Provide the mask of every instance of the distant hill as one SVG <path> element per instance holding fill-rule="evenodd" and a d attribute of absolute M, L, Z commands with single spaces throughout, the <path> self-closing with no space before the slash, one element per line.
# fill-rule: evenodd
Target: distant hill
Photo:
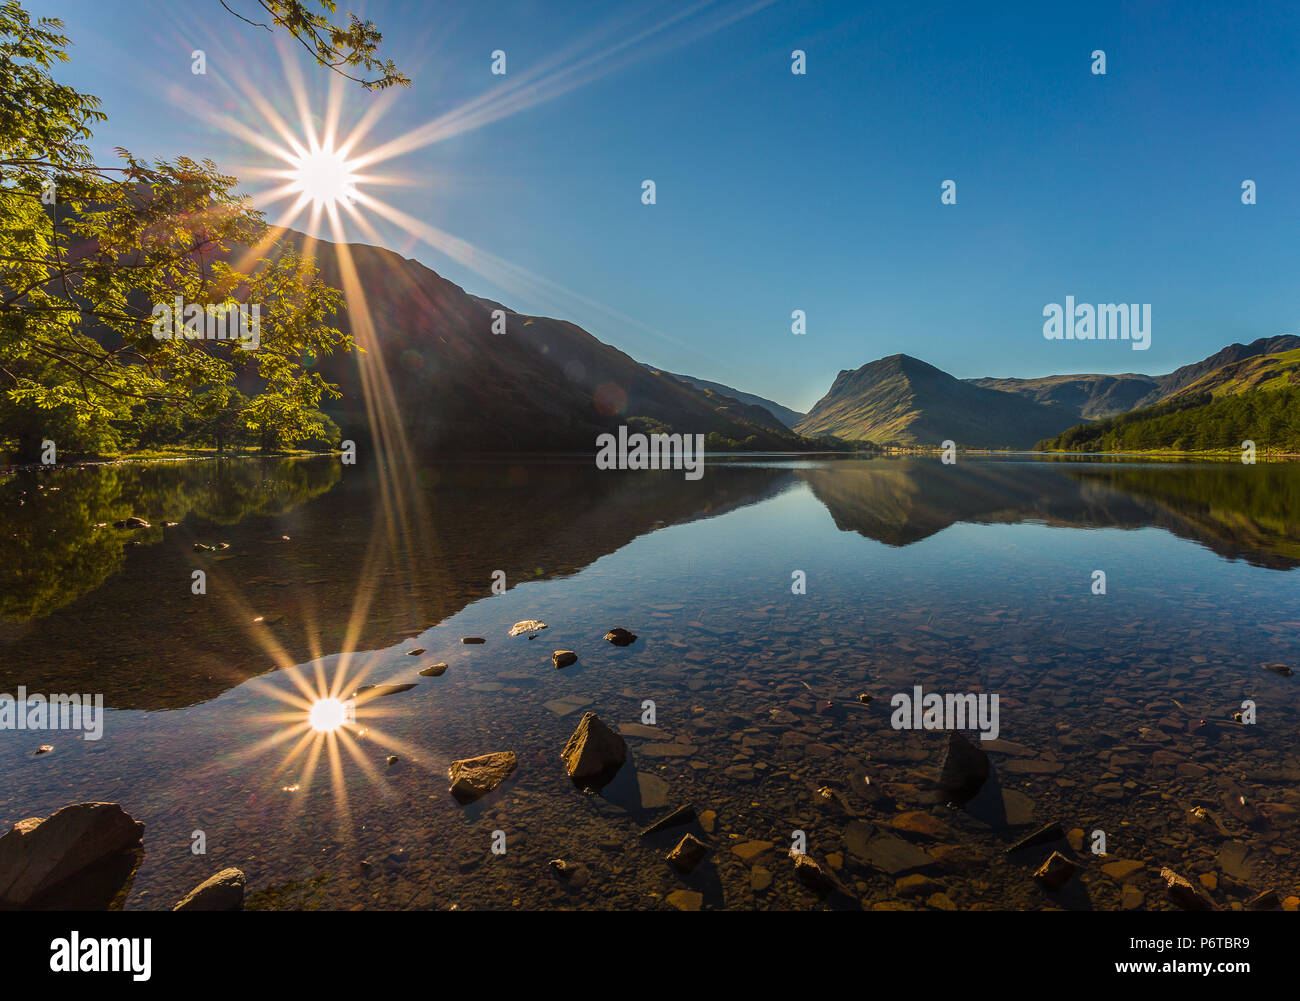
<path fill-rule="evenodd" d="M 400 429 L 416 451 L 595 451 L 596 436 L 624 424 L 691 434 L 702 433 L 755 450 L 800 450 L 814 446 L 772 420 L 767 412 L 695 387 L 652 370 L 569 321 L 523 315 L 470 294 L 423 265 L 382 248 L 349 243 L 347 250 L 374 327 L 366 352 L 321 359 L 322 375 L 339 385 L 344 397 L 325 407 L 349 438 Z M 347 291 L 338 245 L 319 239 L 312 249 L 325 282 Z M 492 333 L 492 310 L 506 309 L 506 333 Z M 347 310 L 334 323 L 360 337 Z M 301 246 L 306 237 L 288 232 L 283 239 Z"/>
<path fill-rule="evenodd" d="M 1300 453 L 1300 348 L 1264 355 L 1247 355 L 1208 372 L 1169 395 L 1161 403 L 1092 423 L 1080 424 L 1041 442 L 1039 449 L 1100 452 L 1164 450 L 1191 451 L 1239 449 L 1244 440 L 1253 440 L 1260 451 Z"/>
<path fill-rule="evenodd" d="M 1085 374 L 1081 375 L 1057 375 L 1031 379 L 1000 378 L 988 377 L 964 380 L 974 385 L 989 389 L 1018 394 L 1041 404 L 1055 404 L 1065 408 L 1079 420 L 1101 418 L 1128 411 L 1160 396 L 1161 389 L 1155 377 L 1137 374 L 1108 375 Z"/>
<path fill-rule="evenodd" d="M 672 373 L 652 368 L 652 370 L 694 386 L 699 389 L 707 390 L 725 397 L 729 397 L 742 403 L 763 408 L 770 415 L 776 419 L 780 427 L 791 430 L 805 415 L 768 399 L 738 390 L 732 387 L 686 375 Z"/>
<path fill-rule="evenodd" d="M 949 438 L 961 446 L 984 448 L 1030 448 L 1041 439 L 1064 428 L 1078 417 L 1069 409 L 1056 403 L 1039 403 L 1018 394 L 989 389 L 959 380 L 931 365 L 907 355 L 898 354 L 867 364 L 856 370 L 840 372 L 826 396 L 795 426 L 804 435 L 830 434 L 847 439 L 911 445 L 938 445 Z"/>
<path fill-rule="evenodd" d="M 1184 366 L 1166 375 L 1154 376 L 1138 374 L 1106 375 L 1056 375 L 1030 379 L 984 377 L 967 381 L 977 386 L 1020 394 L 1040 403 L 1057 403 L 1073 411 L 1079 420 L 1095 420 L 1154 405 L 1191 385 L 1226 365 L 1257 357 L 1300 348 L 1300 335 L 1281 335 L 1258 339 L 1248 345 L 1235 343 L 1201 361 Z"/>

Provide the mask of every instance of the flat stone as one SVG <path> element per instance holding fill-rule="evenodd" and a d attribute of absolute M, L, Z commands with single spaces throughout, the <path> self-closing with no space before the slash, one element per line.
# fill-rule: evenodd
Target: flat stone
<path fill-rule="evenodd" d="M 743 862 L 750 864 L 759 856 L 773 850 L 773 843 L 755 840 L 745 842 L 732 846 L 731 851 Z"/>
<path fill-rule="evenodd" d="M 393 685 L 368 685 L 362 686 L 355 690 L 351 696 L 354 700 L 361 695 L 366 695 L 367 700 L 380 697 L 384 697 L 405 692 L 417 687 L 413 682 Z"/>
<path fill-rule="evenodd" d="M 1003 805 L 1008 826 L 1024 826 L 1033 822 L 1035 805 L 1033 799 L 1017 790 L 1003 787 L 1002 792 Z"/>
<path fill-rule="evenodd" d="M 773 880 L 773 874 L 761 865 L 756 865 L 751 869 L 750 880 L 750 886 L 752 891 L 759 892 L 766 890 L 771 884 Z"/>
<path fill-rule="evenodd" d="M 418 672 L 421 676 L 428 677 L 438 677 L 445 673 L 448 668 L 448 664 L 444 662 L 439 663 L 423 668 Z"/>
<path fill-rule="evenodd" d="M 564 699 L 547 701 L 543 703 L 544 707 L 558 716 L 563 717 L 591 703 L 591 699 L 574 696 Z"/>
<path fill-rule="evenodd" d="M 954 835 L 953 829 L 933 815 L 920 811 L 909 811 L 898 815 L 892 819 L 892 826 L 896 829 L 904 832 L 941 840 L 950 840 Z"/>
<path fill-rule="evenodd" d="M 468 759 L 452 760 L 448 773 L 452 784 L 449 791 L 460 803 L 465 804 L 481 797 L 498 787 L 515 769 L 517 761 L 513 751 L 491 753 Z"/>
<path fill-rule="evenodd" d="M 625 737 L 632 737 L 664 741 L 672 741 L 672 735 L 660 729 L 659 727 L 637 723 L 619 723 L 616 728 L 619 734 Z"/>
<path fill-rule="evenodd" d="M 1118 882 L 1123 883 L 1143 871 L 1144 867 L 1143 863 L 1133 860 L 1117 860 L 1101 866 L 1102 872 Z"/>
<path fill-rule="evenodd" d="M 1064 839 L 1066 834 L 1059 823 L 1050 823 L 1030 833 L 1013 844 L 1006 849 L 1007 854 L 1031 847 L 1047 844 Z"/>
<path fill-rule="evenodd" d="M 1014 758 L 998 766 L 1005 772 L 1021 774 L 1056 774 L 1063 770 L 1063 764 L 1058 761 L 1022 758 Z"/>
<path fill-rule="evenodd" d="M 869 839 L 857 849 L 850 843 L 850 852 L 863 861 L 895 877 L 914 870 L 922 869 L 935 865 L 936 861 L 933 857 L 905 840 L 888 834 L 878 834 Z"/>
<path fill-rule="evenodd" d="M 689 757 L 698 751 L 698 746 L 682 743 L 670 742 L 644 745 L 638 748 L 637 754 L 644 757 L 656 758 Z"/>
<path fill-rule="evenodd" d="M 647 809 L 654 809 L 666 807 L 669 802 L 669 794 L 670 788 L 668 782 L 656 775 L 646 772 L 638 772 L 637 777 L 641 806 Z"/>
<path fill-rule="evenodd" d="M 1245 882 L 1250 882 L 1254 877 L 1253 868 L 1248 860 L 1249 848 L 1240 842 L 1232 841 L 1222 845 L 1219 851 L 1217 860 L 1219 868 L 1230 877 Z"/>
<path fill-rule="evenodd" d="M 538 620 L 524 620 L 514 624 L 509 631 L 509 636 L 513 637 L 526 633 L 536 633 L 547 628 L 547 624 Z"/>
<path fill-rule="evenodd" d="M 679 807 L 647 828 L 642 833 L 643 837 L 658 833 L 664 830 L 686 825 L 695 820 L 697 815 L 695 808 L 691 803 Z"/>
<path fill-rule="evenodd" d="M 680 911 L 697 911 L 701 908 L 703 901 L 703 895 L 695 891 L 680 889 L 667 894 L 666 901 Z"/>

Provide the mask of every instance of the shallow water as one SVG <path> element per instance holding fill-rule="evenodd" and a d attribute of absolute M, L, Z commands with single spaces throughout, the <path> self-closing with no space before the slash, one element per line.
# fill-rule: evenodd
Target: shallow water
<path fill-rule="evenodd" d="M 1157 873 L 1169 864 L 1226 908 L 1267 889 L 1299 892 L 1300 680 L 1266 671 L 1266 662 L 1300 666 L 1294 639 L 1300 622 L 1300 466 L 998 460 L 804 458 L 712 461 L 699 482 L 676 473 L 596 472 L 588 460 L 450 462 L 378 472 L 323 459 L 127 465 L 13 474 L 0 481 L 0 693 L 101 692 L 109 709 L 101 741 L 63 732 L 0 731 L 0 824 L 90 800 L 118 802 L 146 827 L 144 855 L 125 905 L 162 909 L 227 864 L 247 872 L 252 906 L 306 908 L 651 908 L 675 905 L 715 907 L 1170 908 Z M 948 734 L 892 728 L 890 697 L 919 685 L 927 692 L 998 694 L 1000 741 L 984 742 L 995 773 L 974 803 L 948 806 L 932 787 Z M 626 729 L 631 762 L 600 795 L 582 793 L 565 777 L 558 754 L 585 710 Z M 348 737 L 326 740 L 305 730 L 309 699 L 376 683 L 410 683 L 415 689 L 359 703 Z M 513 749 L 519 767 L 500 789 L 466 807 L 447 794 L 449 761 Z M 822 898 L 796 881 L 788 854 L 794 833 L 851 894 Z M 1050 821 L 1107 839 L 1105 857 L 1060 842 L 1007 854 L 1016 839 Z M 1054 847 L 1081 866 L 1064 891 L 1048 894 L 1030 876 Z M 710 844 L 709 861 L 684 878 L 663 857 L 687 830 Z M 717 821 L 642 838 L 643 827 L 688 801 Z M 534 640 L 506 632 L 524 618 L 549 623 Z M 601 639 L 615 625 L 638 634 L 626 649 Z M 1257 705 L 1254 726 L 1231 720 L 1246 699 Z M 153 523 L 132 533 L 110 525 L 131 514 Z M 577 664 L 555 671 L 555 649 L 576 650 Z M 647 699 L 655 703 L 656 729 L 639 728 Z M 207 574 L 207 594 L 190 593 L 195 569 Z M 419 677 L 419 667 L 446 661 L 442 677 Z M 1094 570 L 1106 571 L 1106 594 L 1092 594 Z M 793 571 L 806 573 L 806 594 L 791 593 Z M 547 868 L 556 857 L 572 863 L 568 878 Z M 1198 805 L 1218 823 L 1188 819 Z M 496 570 L 509 589 L 491 593 Z M 190 851 L 202 830 L 207 854 Z"/>

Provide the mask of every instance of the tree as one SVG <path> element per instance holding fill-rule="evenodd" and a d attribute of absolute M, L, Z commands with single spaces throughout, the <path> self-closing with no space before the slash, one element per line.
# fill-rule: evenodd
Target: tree
<path fill-rule="evenodd" d="M 256 5 L 269 14 L 273 23 L 289 32 L 322 65 L 371 90 L 381 90 L 394 85 L 409 86 L 410 80 L 399 72 L 391 60 L 380 60 L 375 54 L 383 36 L 370 21 L 362 21 L 350 13 L 347 28 L 332 23 L 329 16 L 337 13 L 337 4 L 332 0 L 316 0 L 321 14 L 300 0 L 256 0 Z M 223 7 L 248 24 L 273 31 L 269 25 L 256 22 L 234 10 L 224 0 L 220 0 Z M 359 67 L 368 73 L 378 71 L 379 75 L 368 79 L 351 75 L 347 70 Z"/>
<path fill-rule="evenodd" d="M 68 40 L 58 19 L 33 19 L 16 0 L 0 7 L 0 223 L 0 439 L 10 438 L 22 459 L 34 461 L 42 439 L 56 435 L 61 452 L 127 447 L 169 428 L 202 432 L 207 421 L 229 418 L 228 402 L 236 384 L 256 389 L 247 412 L 261 434 L 273 422 L 287 442 L 322 427 L 318 404 L 338 391 L 301 363 L 304 357 L 318 358 L 353 346 L 351 339 L 327 323 L 342 299 L 291 246 L 274 246 L 263 216 L 233 190 L 237 180 L 220 172 L 214 163 L 183 157 L 146 163 L 119 149 L 122 167 L 96 165 L 87 146 L 94 126 L 105 121 L 98 99 L 56 82 L 50 71 L 67 59 Z M 371 89 L 410 82 L 374 55 L 381 37 L 368 20 L 339 27 L 301 2 L 258 0 L 274 21 L 310 48 L 323 65 L 352 79 L 348 67 L 381 74 L 358 82 Z M 239 307 L 258 307 L 259 342 L 182 336 L 159 339 L 158 308 L 200 308 L 199 324 Z M 235 250 L 268 244 L 264 256 L 242 271 L 231 264 Z M 321 0 L 318 8 L 333 14 L 335 3 Z M 180 334 L 179 316 L 170 332 Z"/>

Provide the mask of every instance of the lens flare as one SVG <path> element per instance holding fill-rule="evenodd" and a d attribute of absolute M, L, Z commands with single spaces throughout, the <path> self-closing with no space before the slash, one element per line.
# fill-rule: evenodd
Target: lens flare
<path fill-rule="evenodd" d="M 357 176 L 350 163 L 338 149 L 320 148 L 308 152 L 296 158 L 291 169 L 290 191 L 305 196 L 314 206 L 328 210 L 340 204 L 349 204 L 355 199 Z"/>
<path fill-rule="evenodd" d="M 308 715 L 308 720 L 312 730 L 322 733 L 329 733 L 337 730 L 348 721 L 349 715 L 347 704 L 336 698 L 329 697 L 316 700 L 311 706 Z"/>

